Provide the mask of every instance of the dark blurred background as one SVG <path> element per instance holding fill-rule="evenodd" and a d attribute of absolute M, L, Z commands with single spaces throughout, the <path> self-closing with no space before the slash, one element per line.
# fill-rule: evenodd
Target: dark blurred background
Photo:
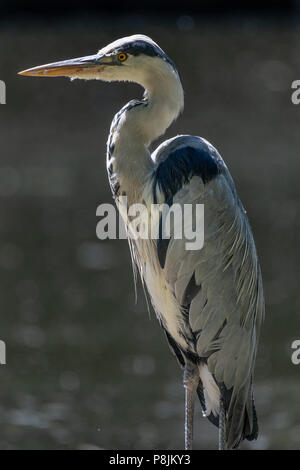
<path fill-rule="evenodd" d="M 300 338 L 299 303 L 299 187 L 300 107 L 291 103 L 291 82 L 300 78 L 300 1 L 221 2 L 184 2 L 184 9 L 174 8 L 171 2 L 130 2 L 105 4 L 86 1 L 17 4 L 13 2 L 2 2 L 0 24 L 0 77 L 7 85 L 7 105 L 0 105 L 1 160 L 0 165 L 0 338 L 7 344 L 7 365 L 0 365 L 0 449 L 73 449 L 108 448 L 131 449 L 181 449 L 183 444 L 183 393 L 181 373 L 153 314 L 149 317 L 140 284 L 136 305 L 127 240 L 99 241 L 96 237 L 96 208 L 100 203 L 112 201 L 105 168 L 105 146 L 112 116 L 129 100 L 141 96 L 142 90 L 133 84 L 107 84 L 96 81 L 45 80 L 16 76 L 18 71 L 40 64 L 93 53 L 116 38 L 136 33 L 150 35 L 178 65 L 185 91 L 185 112 L 169 130 L 164 138 L 180 133 L 201 135 L 214 143 L 227 162 L 252 224 L 263 272 L 267 312 L 257 361 L 255 393 L 261 433 L 257 442 L 243 444 L 242 448 L 269 449 L 300 449 L 300 413 L 299 404 L 300 368 L 291 363 L 291 341 Z M 216 448 L 217 430 L 203 418 L 198 405 L 196 413 L 195 448 Z"/>

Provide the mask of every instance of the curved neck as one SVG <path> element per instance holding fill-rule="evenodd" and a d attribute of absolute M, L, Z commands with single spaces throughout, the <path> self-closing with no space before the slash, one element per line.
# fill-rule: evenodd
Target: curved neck
<path fill-rule="evenodd" d="M 140 191 L 148 178 L 153 166 L 150 153 L 148 149 L 150 143 L 164 133 L 183 108 L 183 91 L 179 76 L 171 70 L 166 73 L 152 74 L 150 78 L 144 77 L 143 84 L 145 91 L 145 98 L 141 101 L 133 101 L 127 104 L 115 117 L 112 123 L 108 144 L 107 163 L 110 173 L 113 172 L 119 183 L 121 191 L 126 192 L 136 190 Z"/>
<path fill-rule="evenodd" d="M 178 75 L 172 70 L 167 74 L 160 71 L 156 75 L 152 75 L 149 79 L 145 78 L 143 84 L 145 91 L 145 95 L 147 106 L 145 106 L 143 115 L 139 125 L 140 133 L 144 140 L 145 145 L 148 146 L 160 136 L 164 134 L 166 130 L 177 117 L 183 109 L 184 99 L 183 89 Z"/>

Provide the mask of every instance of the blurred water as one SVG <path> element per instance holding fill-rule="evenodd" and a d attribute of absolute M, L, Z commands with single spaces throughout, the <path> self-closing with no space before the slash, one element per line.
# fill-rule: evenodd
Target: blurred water
<path fill-rule="evenodd" d="M 149 317 L 141 287 L 135 306 L 129 254 L 126 241 L 98 241 L 95 234 L 97 205 L 112 201 L 105 169 L 105 144 L 112 115 L 126 102 L 142 93 L 136 85 L 78 81 L 29 79 L 16 76 L 17 71 L 42 63 L 89 54 L 118 37 L 138 32 L 150 35 L 166 50 L 178 66 L 186 93 L 186 111 L 168 131 L 166 137 L 181 133 L 202 135 L 215 144 L 228 164 L 251 221 L 262 265 L 266 296 L 267 312 L 256 369 L 256 398 L 261 430 L 260 440 L 243 448 L 300 448 L 299 368 L 291 363 L 291 342 L 300 337 L 299 312 L 299 134 L 300 108 L 291 104 L 291 81 L 300 78 L 299 25 L 266 24 L 254 19 L 223 23 L 183 17 L 167 21 L 150 17 L 77 19 L 63 23 L 2 24 L 0 32 L 0 78 L 7 84 L 7 104 L 0 107 L 1 160 L 0 165 L 0 338 L 7 343 L 7 365 L 0 366 L 0 449 L 103 448 L 183 448 L 183 394 L 181 374 L 153 314 Z M 197 407 L 195 448 L 216 448 L 217 430 L 202 417 Z"/>

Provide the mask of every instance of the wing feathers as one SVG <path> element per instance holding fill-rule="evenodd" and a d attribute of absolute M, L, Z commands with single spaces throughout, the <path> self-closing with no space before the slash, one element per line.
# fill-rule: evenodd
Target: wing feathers
<path fill-rule="evenodd" d="M 182 208 L 188 203 L 204 204 L 204 247 L 198 251 L 187 251 L 185 247 L 186 239 L 178 240 L 171 236 L 165 252 L 164 275 L 178 302 L 184 310 L 188 309 L 187 328 L 194 336 L 196 352 L 199 358 L 207 358 L 208 369 L 218 384 L 223 384 L 226 390 L 231 390 L 227 413 L 227 440 L 231 447 L 237 446 L 241 438 L 257 435 L 257 426 L 254 422 L 253 404 L 251 383 L 257 346 L 257 339 L 264 314 L 264 301 L 260 269 L 251 229 L 244 209 L 237 196 L 233 181 L 223 161 L 214 149 L 210 151 L 210 158 L 203 150 L 204 144 L 201 140 L 202 152 L 192 151 L 190 146 L 178 149 L 160 163 L 155 180 L 154 192 L 161 190 L 160 195 L 156 194 L 156 200 L 161 200 L 163 194 L 165 199 L 172 197 L 173 203 L 180 204 Z M 196 159 L 203 160 L 203 165 Z"/>

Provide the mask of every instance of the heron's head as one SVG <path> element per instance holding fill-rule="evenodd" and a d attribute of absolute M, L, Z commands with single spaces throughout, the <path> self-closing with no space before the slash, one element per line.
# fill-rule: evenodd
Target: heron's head
<path fill-rule="evenodd" d="M 105 81 L 132 81 L 140 84 L 148 88 L 151 84 L 151 80 L 159 80 L 167 77 L 179 80 L 178 73 L 174 64 L 158 45 L 149 37 L 142 35 L 134 35 L 117 40 L 101 49 L 94 55 L 47 64 L 22 71 L 18 74 L 40 77 L 69 77 L 72 79 L 97 79 Z"/>

